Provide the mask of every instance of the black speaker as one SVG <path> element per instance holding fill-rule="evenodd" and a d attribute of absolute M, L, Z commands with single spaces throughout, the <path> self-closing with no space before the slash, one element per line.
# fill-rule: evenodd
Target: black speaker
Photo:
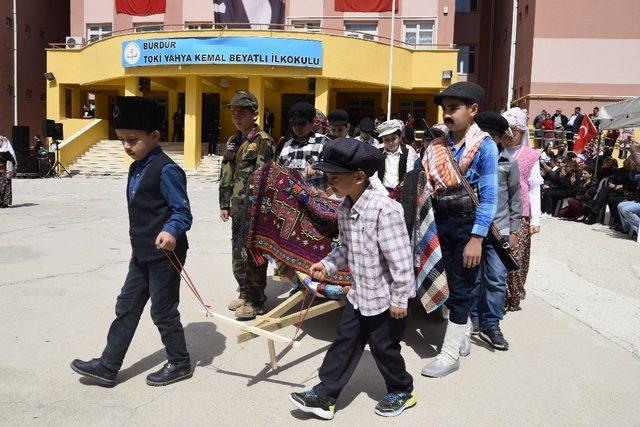
<path fill-rule="evenodd" d="M 150 86 L 151 82 L 151 80 L 149 78 L 141 77 L 139 79 L 139 90 L 142 92 L 147 92 L 151 90 Z"/>
<path fill-rule="evenodd" d="M 55 136 L 54 138 L 61 141 L 62 140 L 64 139 L 63 130 L 63 124 L 61 123 L 55 123 L 54 127 L 55 129 Z"/>
<path fill-rule="evenodd" d="M 50 119 L 44 119 L 43 124 L 43 133 L 45 138 L 48 137 L 54 138 L 56 133 L 55 126 L 55 121 Z"/>
<path fill-rule="evenodd" d="M 12 126 L 12 144 L 16 153 L 23 156 L 29 156 L 29 126 Z"/>

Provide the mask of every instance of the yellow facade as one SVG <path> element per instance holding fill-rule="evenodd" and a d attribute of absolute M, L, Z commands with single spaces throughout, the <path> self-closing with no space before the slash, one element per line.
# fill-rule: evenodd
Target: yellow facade
<path fill-rule="evenodd" d="M 260 105 L 259 123 L 262 124 L 264 108 L 269 108 L 275 115 L 274 138 L 280 137 L 286 99 L 293 99 L 298 96 L 316 103 L 316 107 L 325 113 L 334 108 L 358 108 L 363 99 L 367 100 L 366 108 L 386 110 L 387 96 L 389 46 L 383 43 L 333 35 L 278 31 L 226 30 L 212 31 L 169 31 L 131 34 L 107 38 L 77 50 L 48 50 L 47 55 L 47 71 L 54 74 L 55 81 L 49 82 L 47 90 L 47 117 L 57 121 L 67 118 L 79 118 L 88 93 L 95 94 L 96 118 L 108 119 L 110 95 L 141 96 L 137 80 L 142 77 L 151 78 L 151 92 L 145 92 L 144 96 L 160 97 L 165 102 L 168 139 L 173 133 L 172 116 L 183 101 L 185 117 L 184 139 L 185 168 L 196 168 L 201 158 L 201 144 L 206 137 L 201 131 L 203 122 L 212 118 L 203 116 L 202 93 L 218 94 L 220 107 L 229 102 L 236 90 L 249 90 L 258 98 Z M 124 68 L 121 62 L 121 47 L 123 41 L 134 39 L 194 37 L 221 37 L 234 36 L 291 38 L 323 41 L 323 68 L 309 68 L 256 65 L 170 65 Z M 419 99 L 420 106 L 426 102 L 426 118 L 432 123 L 438 119 L 438 111 L 431 101 L 431 96 L 452 82 L 442 79 L 442 71 L 456 69 L 457 50 L 412 50 L 396 47 L 394 53 L 392 111 L 397 112 Z M 235 130 L 228 112 L 221 108 L 218 119 L 221 128 L 220 141 L 224 142 Z M 113 137 L 107 126 L 99 126 L 103 133 L 95 140 Z M 64 156 L 67 163 L 71 156 Z"/>

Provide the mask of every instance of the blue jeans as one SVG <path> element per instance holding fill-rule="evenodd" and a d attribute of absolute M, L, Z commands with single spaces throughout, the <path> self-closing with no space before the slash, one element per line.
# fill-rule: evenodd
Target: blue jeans
<path fill-rule="evenodd" d="M 491 326 L 496 326 L 503 318 L 503 310 L 505 302 L 506 292 L 507 287 L 506 282 L 506 269 L 499 257 L 495 249 L 488 239 L 485 239 L 483 246 L 483 257 L 476 277 L 476 281 L 471 293 L 470 303 L 471 307 L 470 312 L 471 317 L 476 317 L 480 319 L 481 329 L 486 329 Z M 505 241 L 509 237 L 504 237 Z"/>
<path fill-rule="evenodd" d="M 628 233 L 630 228 L 637 232 L 640 222 L 640 202 L 636 201 L 626 200 L 619 204 L 617 208 L 619 213 L 624 233 Z"/>

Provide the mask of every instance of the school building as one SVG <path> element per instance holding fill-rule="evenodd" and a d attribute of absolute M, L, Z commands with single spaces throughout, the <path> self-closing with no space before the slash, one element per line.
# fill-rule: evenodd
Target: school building
<path fill-rule="evenodd" d="M 213 137 L 223 143 L 235 131 L 228 111 L 223 108 L 237 90 L 249 90 L 257 96 L 260 104 L 259 123 L 263 120 L 264 109 L 268 108 L 275 116 L 273 135 L 276 139 L 287 130 L 287 110 L 297 101 L 306 100 L 325 113 L 335 108 L 347 109 L 354 125 L 364 116 L 374 117 L 381 110 L 387 111 L 391 28 L 391 12 L 361 13 L 335 12 L 332 1 L 287 0 L 284 26 L 275 30 L 256 25 L 249 29 L 214 28 L 212 0 L 168 0 L 165 14 L 140 17 L 117 14 L 111 1 L 71 0 L 71 34 L 77 38 L 75 46 L 54 46 L 47 51 L 47 72 L 51 73 L 47 86 L 47 117 L 64 124 L 64 142 L 61 146 L 62 163 L 69 164 L 99 140 L 116 138 L 111 125 L 112 105 L 116 95 L 153 97 L 162 108 L 166 139 L 173 135 L 173 115 L 179 110 L 184 112 L 184 167 L 196 169 L 202 157 L 201 145 Z M 458 52 L 453 45 L 454 1 L 432 0 L 400 1 L 395 22 L 391 111 L 402 119 L 412 112 L 421 127 L 420 117 L 431 123 L 438 121 L 438 111 L 431 96 L 457 80 Z M 83 108 L 88 102 L 95 105 L 95 120 L 82 120 Z"/>

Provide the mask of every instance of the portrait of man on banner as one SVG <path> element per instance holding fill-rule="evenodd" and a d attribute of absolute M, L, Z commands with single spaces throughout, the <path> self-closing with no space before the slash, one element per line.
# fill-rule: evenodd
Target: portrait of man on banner
<path fill-rule="evenodd" d="M 285 0 L 213 0 L 214 16 L 214 22 L 222 26 L 226 26 L 223 24 L 235 24 L 232 28 L 249 29 L 281 29 L 284 23 L 285 5 Z"/>

